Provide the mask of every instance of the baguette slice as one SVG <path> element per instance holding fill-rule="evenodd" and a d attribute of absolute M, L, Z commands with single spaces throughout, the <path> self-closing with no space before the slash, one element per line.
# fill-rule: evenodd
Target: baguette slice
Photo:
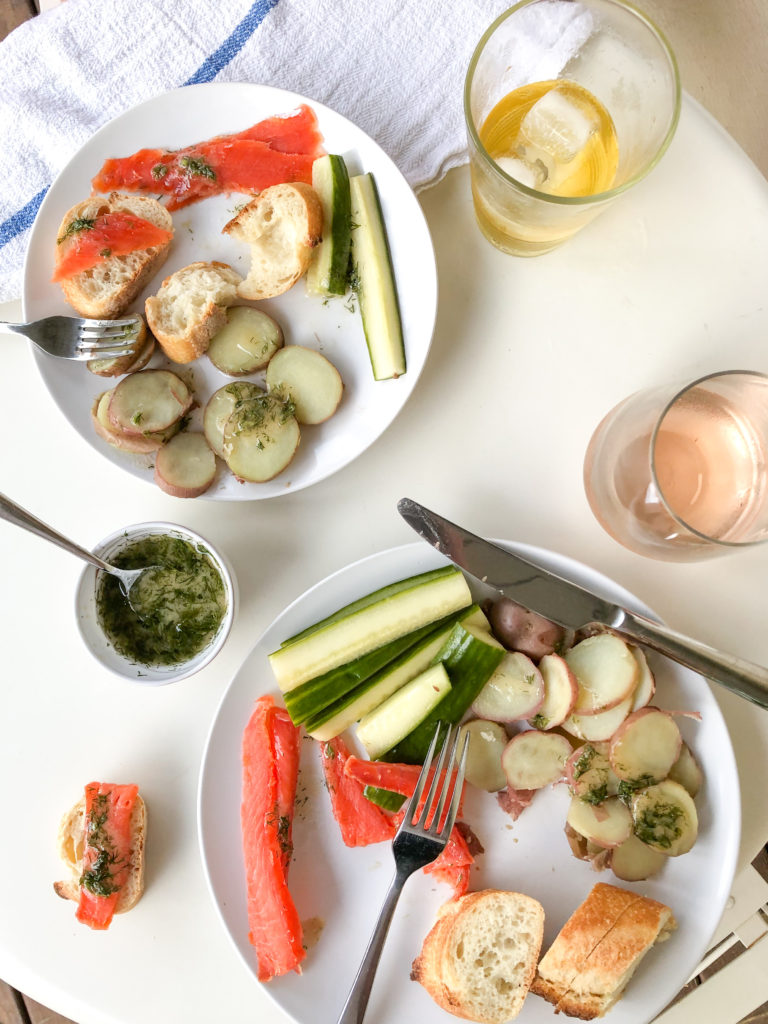
<path fill-rule="evenodd" d="M 565 924 L 540 963 L 531 990 L 554 1005 L 555 1010 L 586 1021 L 603 1016 L 619 999 L 641 960 L 655 942 L 664 941 L 676 926 L 671 910 L 661 903 L 614 886 L 598 883 Z"/>
<path fill-rule="evenodd" d="M 197 262 L 182 268 L 165 278 L 157 295 L 147 299 L 145 306 L 146 318 L 151 330 L 167 357 L 174 362 L 184 364 L 191 362 L 207 351 L 212 337 L 227 323 L 226 308 L 237 300 L 237 287 L 242 280 L 241 276 L 227 264 L 216 261 L 208 262 Z"/>
<path fill-rule="evenodd" d="M 80 898 L 79 880 L 82 873 L 82 860 L 84 848 L 85 812 L 85 797 L 83 797 L 62 817 L 57 836 L 57 848 L 60 858 L 69 870 L 69 877 L 65 880 L 52 883 L 54 890 L 60 897 L 78 902 Z M 138 794 L 133 808 L 130 825 L 133 840 L 128 881 L 120 890 L 114 913 L 124 913 L 133 908 L 142 896 L 144 889 L 144 851 L 146 832 L 146 807 L 142 798 Z"/>
<path fill-rule="evenodd" d="M 423 985 L 438 1005 L 453 1015 L 484 1024 L 501 1024 L 519 1015 L 534 975 L 543 937 L 544 911 L 539 901 L 522 894 L 497 890 L 485 890 L 465 895 L 444 905 L 435 924 L 424 941 L 421 953 L 413 962 L 411 978 Z"/>
<path fill-rule="evenodd" d="M 322 205 L 316 192 L 308 184 L 296 183 L 272 185 L 243 207 L 223 228 L 223 232 L 248 244 L 251 249 L 251 266 L 247 277 L 238 288 L 239 295 L 246 299 L 264 299 L 282 294 L 295 284 L 309 267 L 315 248 L 322 241 L 323 219 Z"/>
<path fill-rule="evenodd" d="M 121 255 L 107 257 L 97 265 L 60 281 L 66 301 L 80 314 L 87 317 L 114 319 L 122 315 L 166 260 L 171 244 L 170 240 L 163 244 Z M 167 231 L 173 231 L 172 219 L 166 208 L 153 198 L 121 194 L 113 191 L 109 196 L 96 196 L 79 203 L 67 212 L 58 230 L 57 238 L 64 237 L 71 222 L 78 219 L 92 219 L 106 212 L 125 211 L 144 219 Z"/>

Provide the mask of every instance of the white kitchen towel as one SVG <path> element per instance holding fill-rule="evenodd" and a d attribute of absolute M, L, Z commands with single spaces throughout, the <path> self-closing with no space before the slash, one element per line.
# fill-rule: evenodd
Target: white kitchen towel
<path fill-rule="evenodd" d="M 248 82 L 286 88 L 323 103 L 360 125 L 393 158 L 415 190 L 435 181 L 467 158 L 462 106 L 463 79 L 473 50 L 484 30 L 511 2 L 505 0 L 271 0 L 70 0 L 23 24 L 0 44 L 0 301 L 20 296 L 22 264 L 31 226 L 51 182 L 76 151 L 102 125 L 139 102 L 182 85 L 213 81 Z"/>

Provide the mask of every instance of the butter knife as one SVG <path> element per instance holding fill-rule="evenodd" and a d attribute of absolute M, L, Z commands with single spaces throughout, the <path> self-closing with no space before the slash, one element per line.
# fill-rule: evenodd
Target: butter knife
<path fill-rule="evenodd" d="M 612 632 L 631 642 L 650 648 L 693 670 L 762 708 L 768 708 L 768 670 L 679 633 L 646 617 L 603 599 L 578 585 L 520 556 L 477 536 L 408 498 L 398 501 L 398 510 L 404 519 L 420 536 L 461 569 L 479 581 L 521 605 L 568 629 L 585 629 L 590 632 Z"/>

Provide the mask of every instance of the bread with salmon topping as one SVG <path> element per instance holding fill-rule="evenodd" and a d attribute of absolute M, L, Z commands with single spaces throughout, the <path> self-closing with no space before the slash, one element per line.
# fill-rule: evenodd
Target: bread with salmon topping
<path fill-rule="evenodd" d="M 184 364 L 191 362 L 206 352 L 212 338 L 227 322 L 227 308 L 238 300 L 238 286 L 242 281 L 241 275 L 225 262 L 195 262 L 166 277 L 158 293 L 145 301 L 145 312 L 149 327 L 167 357 L 174 362 Z"/>
<path fill-rule="evenodd" d="M 238 289 L 240 297 L 253 300 L 266 299 L 283 293 L 293 286 L 308 269 L 315 249 L 322 239 L 323 223 L 322 205 L 317 194 L 311 186 L 301 182 L 269 186 L 241 209 L 223 228 L 223 232 L 250 245 L 251 263 L 248 275 Z"/>
<path fill-rule="evenodd" d="M 83 870 L 83 856 L 85 844 L 85 797 L 81 797 L 61 819 L 57 836 L 57 853 L 68 871 L 67 879 L 52 883 L 57 896 L 78 902 L 80 898 L 80 881 Z M 137 794 L 131 813 L 130 822 L 131 848 L 127 880 L 119 892 L 114 912 L 123 913 L 132 909 L 138 902 L 144 892 L 145 846 L 147 821 L 146 806 L 141 796 Z"/>
<path fill-rule="evenodd" d="M 171 244 L 171 239 L 161 244 L 119 255 L 106 255 L 94 266 L 59 280 L 66 301 L 82 316 L 101 319 L 114 319 L 122 316 L 166 260 Z M 110 212 L 125 212 L 147 221 L 167 232 L 173 233 L 172 217 L 162 204 L 153 198 L 113 192 L 107 196 L 94 196 L 72 207 L 63 218 L 57 233 L 57 246 L 71 236 L 73 227 Z"/>

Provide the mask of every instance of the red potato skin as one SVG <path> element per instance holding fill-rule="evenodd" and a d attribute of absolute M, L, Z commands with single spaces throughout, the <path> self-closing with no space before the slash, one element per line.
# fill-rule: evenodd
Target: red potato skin
<path fill-rule="evenodd" d="M 537 661 L 546 654 L 553 652 L 565 640 L 565 630 L 549 620 L 527 609 L 508 598 L 503 597 L 487 604 L 484 609 L 489 619 L 493 634 L 507 649 L 520 652 Z"/>

